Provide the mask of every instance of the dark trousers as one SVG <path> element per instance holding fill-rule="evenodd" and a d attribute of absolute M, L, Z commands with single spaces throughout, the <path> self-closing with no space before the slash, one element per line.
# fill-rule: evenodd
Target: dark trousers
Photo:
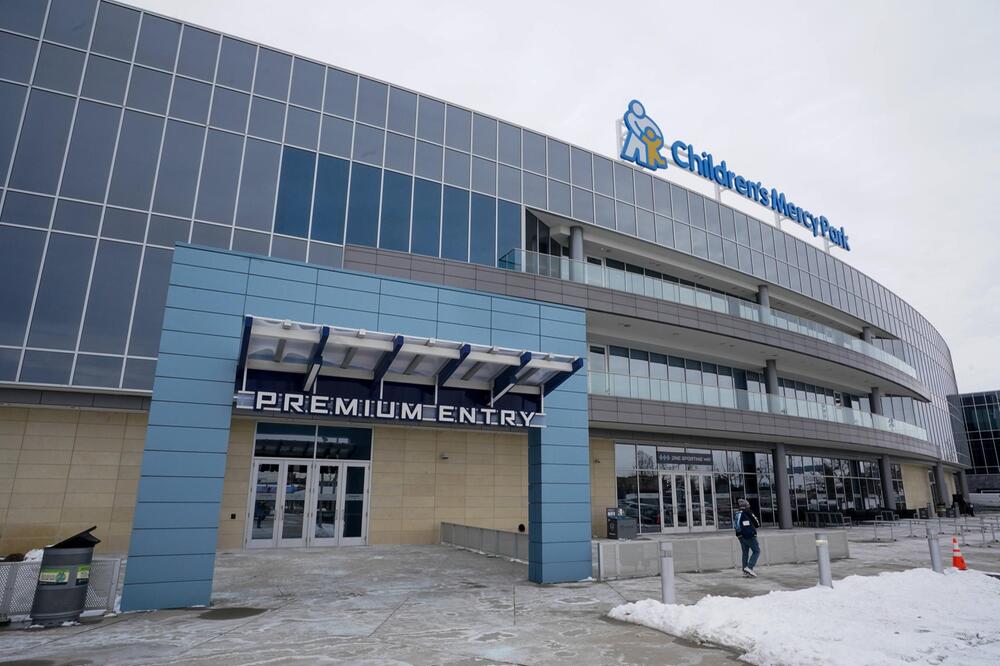
<path fill-rule="evenodd" d="M 742 564 L 744 568 L 754 569 L 760 554 L 760 548 L 758 543 L 757 536 L 751 537 L 739 537 L 739 541 L 742 549 Z"/>

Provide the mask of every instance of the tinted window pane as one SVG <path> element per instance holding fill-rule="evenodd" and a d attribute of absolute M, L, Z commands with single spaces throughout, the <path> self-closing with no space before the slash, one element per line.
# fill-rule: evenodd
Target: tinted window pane
<path fill-rule="evenodd" d="M 38 42 L 34 40 L 6 33 L 0 32 L 0 77 L 27 83 L 30 78 Z"/>
<path fill-rule="evenodd" d="M 379 241 L 379 247 L 393 250 L 408 251 L 409 245 L 410 223 L 410 207 L 412 184 L 412 178 L 391 172 L 385 172 L 383 182 L 381 218 Z"/>
<path fill-rule="evenodd" d="M 324 111 L 348 118 L 354 118 L 355 102 L 358 77 L 336 69 L 328 68 L 326 76 L 326 89 L 324 103 Z"/>
<path fill-rule="evenodd" d="M 387 91 L 387 85 L 361 77 L 359 84 L 357 108 L 357 120 L 380 127 L 384 127 L 386 115 Z"/>
<path fill-rule="evenodd" d="M 380 196 L 380 178 L 381 170 L 355 163 L 352 167 L 347 233 L 347 242 L 375 247 L 377 238 L 378 213 Z"/>
<path fill-rule="evenodd" d="M 385 153 L 385 166 L 390 168 L 409 173 L 413 171 L 414 147 L 414 141 L 412 138 L 388 132 L 387 135 L 387 143 Z"/>
<path fill-rule="evenodd" d="M 704 229 L 706 225 L 705 219 L 704 200 L 701 196 L 693 193 L 688 193 L 689 203 L 690 224 L 695 228 Z"/>
<path fill-rule="evenodd" d="M 632 235 L 636 235 L 636 230 L 635 207 L 618 201 L 616 209 L 617 213 L 617 227 L 618 231 Z"/>
<path fill-rule="evenodd" d="M 472 157 L 472 185 L 473 189 L 489 194 L 495 194 L 496 182 L 496 171 L 497 163 L 477 157 Z"/>
<path fill-rule="evenodd" d="M 54 193 L 58 179 L 66 144 L 73 107 L 73 99 L 65 96 L 36 90 L 31 93 L 22 129 L 10 182 L 10 186 L 33 191 Z"/>
<path fill-rule="evenodd" d="M 290 96 L 290 101 L 296 104 L 319 110 L 322 102 L 325 70 L 323 66 L 312 62 L 300 59 L 295 59 L 293 69 Z"/>
<path fill-rule="evenodd" d="M 280 180 L 274 227 L 275 232 L 304 238 L 308 236 L 309 219 L 316 153 L 285 147 L 283 151 Z"/>
<path fill-rule="evenodd" d="M 416 122 L 417 96 L 413 93 L 395 87 L 390 90 L 388 114 L 388 128 L 412 136 L 415 132 Z"/>
<path fill-rule="evenodd" d="M 270 256 L 287 259 L 294 261 L 305 261 L 307 253 L 307 241 L 276 235 L 271 240 Z"/>
<path fill-rule="evenodd" d="M 155 215 L 150 218 L 147 239 L 147 243 L 172 247 L 179 242 L 187 242 L 190 236 L 191 228 L 191 221 L 174 218 Z"/>
<path fill-rule="evenodd" d="M 277 141 L 281 141 L 283 135 L 286 106 L 282 103 L 255 96 L 253 99 L 249 123 L 248 133 L 257 136 Z"/>
<path fill-rule="evenodd" d="M 124 380 L 122 386 L 126 388 L 142 390 L 152 390 L 155 365 L 155 361 L 142 359 L 126 359 L 125 364 Z"/>
<path fill-rule="evenodd" d="M 134 61 L 173 72 L 180 34 L 180 25 L 172 21 L 147 14 L 143 17 Z"/>
<path fill-rule="evenodd" d="M 496 160 L 497 152 L 497 122 L 490 118 L 476 114 L 473 120 L 473 152 L 478 155 Z"/>
<path fill-rule="evenodd" d="M 192 215 L 199 164 L 206 129 L 175 121 L 169 121 L 167 125 L 153 206 L 155 211 L 187 217 Z"/>
<path fill-rule="evenodd" d="M 353 139 L 353 123 L 338 117 L 323 115 L 320 143 L 320 150 L 343 157 L 350 158 Z"/>
<path fill-rule="evenodd" d="M 194 223 L 191 236 L 191 242 L 194 244 L 205 245 L 225 249 L 229 249 L 232 232 L 232 227 L 203 223 Z"/>
<path fill-rule="evenodd" d="M 444 135 L 445 104 L 422 96 L 419 101 L 418 124 L 418 137 L 432 142 L 443 143 Z"/>
<path fill-rule="evenodd" d="M 520 206 L 500 199 L 498 206 L 497 219 L 497 231 L 498 259 L 504 257 L 508 252 L 521 247 L 521 240 L 522 218 Z"/>
<path fill-rule="evenodd" d="M 211 130 L 207 137 L 196 211 L 196 216 L 200 219 L 228 224 L 232 223 L 235 206 L 236 189 L 243 144 L 243 137 Z"/>
<path fill-rule="evenodd" d="M 570 186 L 560 182 L 552 180 L 548 180 L 548 206 L 550 210 L 566 215 L 570 215 Z"/>
<path fill-rule="evenodd" d="M 243 230 L 236 228 L 233 235 L 232 246 L 233 251 L 240 251 L 267 256 L 269 253 L 269 248 L 271 236 L 267 234 Z"/>
<path fill-rule="evenodd" d="M 103 202 L 106 191 L 119 121 L 120 110 L 101 104 L 81 100 L 78 106 L 71 143 L 62 180 L 61 195 L 98 202 Z"/>
<path fill-rule="evenodd" d="M 45 39 L 85 49 L 88 45 L 96 7 L 96 2 L 92 0 L 53 0 L 45 26 Z M 43 6 L 45 3 L 36 3 Z"/>
<path fill-rule="evenodd" d="M 496 216 L 496 199 L 478 194 L 472 194 L 471 214 L 470 262 L 496 267 L 496 245 L 497 239 Z"/>
<path fill-rule="evenodd" d="M 649 210 L 653 210 L 652 178 L 646 174 L 640 173 L 635 173 L 635 185 L 636 201 L 637 205 L 641 206 Z"/>
<path fill-rule="evenodd" d="M 34 85 L 48 88 L 76 95 L 79 86 L 83 69 L 84 53 L 50 44 L 43 44 L 39 55 L 34 78 Z"/>
<path fill-rule="evenodd" d="M 538 173 L 546 174 L 546 163 L 545 138 L 539 135 L 525 130 L 522 133 L 524 168 L 529 169 Z"/>
<path fill-rule="evenodd" d="M 45 14 L 46 6 L 45 2 L 36 2 L 21 0 L 6 0 L 0 4 L 0 27 L 35 36 L 39 36 Z"/>
<path fill-rule="evenodd" d="M 21 353 L 21 349 L 8 349 L 0 348 L 0 381 L 16 381 L 17 374 Z"/>
<path fill-rule="evenodd" d="M 594 213 L 593 194 L 589 191 L 574 187 L 572 190 L 572 196 L 573 216 L 579 219 L 590 222 L 594 222 Z"/>
<path fill-rule="evenodd" d="M 124 353 L 134 289 L 138 272 L 141 246 L 107 241 L 101 241 L 97 252 L 79 350 L 106 353 Z"/>
<path fill-rule="evenodd" d="M 0 82 L 0 183 L 6 182 L 7 170 L 21 116 L 26 88 L 11 84 Z"/>
<path fill-rule="evenodd" d="M 500 122 L 499 125 L 499 160 L 508 164 L 519 166 L 521 162 L 521 133 L 519 128 Z"/>
<path fill-rule="evenodd" d="M 312 241 L 309 245 L 309 262 L 315 264 L 337 268 L 342 268 L 343 264 L 343 248 L 340 246 Z"/>
<path fill-rule="evenodd" d="M 102 237 L 142 242 L 146 235 L 147 219 L 148 215 L 144 213 L 108 207 L 105 211 L 101 232 Z"/>
<path fill-rule="evenodd" d="M 73 353 L 60 353 L 28 350 L 25 354 L 19 381 L 30 383 L 67 384 L 69 382 L 73 359 Z"/>
<path fill-rule="evenodd" d="M 572 148 L 571 152 L 572 170 L 572 183 L 584 188 L 591 189 L 593 185 L 591 154 L 577 148 Z"/>
<path fill-rule="evenodd" d="M 615 195 L 620 201 L 634 202 L 633 183 L 633 171 L 629 168 L 619 164 L 614 164 Z"/>
<path fill-rule="evenodd" d="M 569 151 L 569 146 L 556 141 L 548 140 L 548 175 L 553 178 L 568 182 L 570 178 Z"/>
<path fill-rule="evenodd" d="M 524 203 L 530 205 L 542 207 L 546 207 L 546 179 L 528 172 L 522 172 L 523 176 L 523 189 Z"/>
<path fill-rule="evenodd" d="M 289 105 L 285 136 L 285 142 L 304 148 L 315 150 L 317 145 L 320 118 L 320 114 L 295 107 Z"/>
<path fill-rule="evenodd" d="M 411 252 L 431 256 L 438 256 L 440 235 L 441 191 L 441 185 L 420 179 L 415 179 L 412 224 L 412 235 Z"/>
<path fill-rule="evenodd" d="M 249 92 L 253 75 L 254 63 L 256 55 L 256 47 L 246 43 L 224 37 L 219 58 L 217 78 L 217 83 Z"/>
<path fill-rule="evenodd" d="M 116 5 L 101 3 L 91 45 L 93 51 L 126 60 L 131 60 L 140 16 L 139 12 Z"/>
<path fill-rule="evenodd" d="M 118 387 L 121 373 L 123 358 L 119 357 L 85 355 L 81 354 L 77 359 L 72 381 L 73 385 L 82 386 L 111 387 Z"/>
<path fill-rule="evenodd" d="M 0 221 L 43 228 L 48 228 L 54 202 L 53 198 L 11 191 L 7 193 L 3 208 L 0 214 Z"/>
<path fill-rule="evenodd" d="M 177 77 L 174 82 L 174 86 L 170 104 L 170 115 L 179 118 L 202 124 L 206 123 L 211 93 L 211 86 L 193 80 Z"/>
<path fill-rule="evenodd" d="M 239 203 L 236 218 L 236 225 L 267 231 L 271 231 L 280 156 L 280 146 L 253 139 L 247 139 L 244 158 Z"/>
<path fill-rule="evenodd" d="M 65 200 L 60 200 L 57 205 L 53 225 L 53 229 L 96 235 L 100 224 L 102 209 L 98 206 Z"/>
<path fill-rule="evenodd" d="M 342 243 L 344 238 L 344 226 L 349 170 L 349 163 L 345 160 L 319 155 L 313 206 L 313 215 L 311 233 L 313 239 L 337 243 Z"/>
<path fill-rule="evenodd" d="M 0 344 L 20 346 L 23 342 L 24 334 L 30 309 L 45 238 L 44 232 L 0 225 L 0 301 L 4 313 L 0 320 Z"/>
<path fill-rule="evenodd" d="M 110 203 L 138 209 L 148 209 L 152 192 L 152 187 L 164 119 L 126 110 L 122 126 L 108 200 Z"/>
<path fill-rule="evenodd" d="M 470 158 L 468 154 L 449 149 L 445 149 L 445 154 L 444 177 L 445 182 L 456 186 L 465 187 L 469 187 L 470 169 Z"/>
<path fill-rule="evenodd" d="M 241 132 L 245 131 L 247 120 L 247 113 L 250 99 L 248 95 L 216 87 L 211 116 L 211 125 L 225 129 Z"/>
<path fill-rule="evenodd" d="M 177 69 L 178 73 L 211 82 L 214 78 L 217 55 L 220 39 L 218 35 L 185 24 L 178 58 Z"/>
<path fill-rule="evenodd" d="M 95 239 L 54 233 L 50 237 L 46 254 L 46 260 L 38 290 L 28 342 L 29 346 L 60 349 L 75 349 L 77 335 L 94 248 Z"/>
<path fill-rule="evenodd" d="M 468 261 L 469 217 L 469 195 L 467 191 L 445 186 L 443 202 L 442 243 L 441 258 Z"/>
<path fill-rule="evenodd" d="M 415 173 L 418 175 L 437 180 L 442 178 L 443 149 L 439 146 L 421 141 L 416 141 Z"/>
<path fill-rule="evenodd" d="M 170 92 L 171 77 L 167 74 L 153 70 L 137 66 L 133 69 L 127 102 L 128 106 L 156 113 L 165 113 Z"/>
<path fill-rule="evenodd" d="M 384 131 L 376 128 L 358 124 L 355 128 L 354 143 L 354 159 L 377 165 L 382 165 L 383 149 Z"/>
<path fill-rule="evenodd" d="M 500 197 L 509 199 L 515 201 L 521 201 L 521 171 L 517 169 L 500 164 L 499 168 L 498 179 L 498 193 Z"/>
<path fill-rule="evenodd" d="M 598 225 L 611 229 L 615 229 L 615 205 L 613 200 L 599 195 L 595 196 L 595 220 Z"/>
<path fill-rule="evenodd" d="M 448 105 L 446 115 L 446 144 L 450 147 L 465 151 L 469 151 L 471 146 L 471 113 L 463 109 Z"/>
<path fill-rule="evenodd" d="M 131 337 L 129 343 L 129 353 L 142 356 L 156 356 L 158 349 L 172 255 L 172 251 L 150 247 L 146 247 L 138 289 L 135 302 Z"/>
<path fill-rule="evenodd" d="M 684 190 L 672 184 L 671 187 L 672 218 L 686 223 L 689 220 L 687 192 Z"/>
<path fill-rule="evenodd" d="M 124 63 L 92 55 L 88 61 L 82 92 L 84 96 L 120 105 L 123 101 L 130 67 Z"/>
<path fill-rule="evenodd" d="M 254 93 L 282 100 L 287 100 L 291 62 L 290 56 L 266 49 L 261 47 L 258 54 L 256 77 L 254 83 Z"/>

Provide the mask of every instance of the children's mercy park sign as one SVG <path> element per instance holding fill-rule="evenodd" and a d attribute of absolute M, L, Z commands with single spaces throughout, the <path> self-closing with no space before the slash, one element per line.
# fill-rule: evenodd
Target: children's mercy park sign
<path fill-rule="evenodd" d="M 532 411 L 415 403 L 389 400 L 346 398 L 306 393 L 287 393 L 264 391 L 239 391 L 235 397 L 236 409 L 275 413 L 327 416 L 339 418 L 419 422 L 453 425 L 471 425 L 521 428 L 528 427 L 544 427 L 544 414 Z"/>

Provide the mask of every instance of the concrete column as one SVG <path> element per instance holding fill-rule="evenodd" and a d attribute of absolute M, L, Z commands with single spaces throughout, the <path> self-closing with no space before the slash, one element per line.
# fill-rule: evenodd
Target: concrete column
<path fill-rule="evenodd" d="M 759 285 L 758 288 L 757 298 L 757 302 L 761 307 L 766 308 L 770 308 L 769 299 L 769 290 L 767 285 Z"/>
<path fill-rule="evenodd" d="M 772 455 L 774 475 L 778 508 L 779 529 L 791 529 L 793 525 L 787 469 L 787 457 L 784 443 L 777 443 Z"/>
<path fill-rule="evenodd" d="M 942 463 L 938 462 L 934 468 L 935 481 L 938 488 L 938 492 L 941 502 L 947 506 L 951 506 L 951 499 L 946 481 L 944 467 Z"/>
<path fill-rule="evenodd" d="M 765 375 L 766 392 L 773 395 L 777 395 L 779 392 L 778 378 L 776 366 L 776 360 L 772 359 L 766 360 Z"/>
<path fill-rule="evenodd" d="M 896 507 L 896 497 L 892 482 L 890 461 L 887 455 L 879 457 L 880 472 L 884 503 L 884 508 L 893 512 Z"/>
<path fill-rule="evenodd" d="M 870 326 L 864 326 L 862 330 L 862 334 L 861 336 L 864 341 L 870 343 L 872 342 L 873 335 Z"/>
<path fill-rule="evenodd" d="M 965 470 L 960 470 L 958 474 L 960 489 L 959 491 L 962 495 L 966 502 L 970 502 L 970 493 L 968 483 L 967 475 Z"/>
<path fill-rule="evenodd" d="M 871 411 L 873 414 L 882 415 L 883 413 L 882 405 L 881 401 L 882 397 L 882 393 L 880 387 L 872 387 L 869 397 L 870 401 Z"/>
<path fill-rule="evenodd" d="M 570 264 L 570 280 L 581 283 L 586 280 L 584 260 L 585 261 L 583 246 L 583 229 L 579 226 L 573 226 L 570 230 L 569 257 L 571 261 Z"/>

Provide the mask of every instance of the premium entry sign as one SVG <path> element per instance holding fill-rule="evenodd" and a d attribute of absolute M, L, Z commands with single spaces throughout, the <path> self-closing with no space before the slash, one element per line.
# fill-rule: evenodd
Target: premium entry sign
<path fill-rule="evenodd" d="M 703 465 L 713 465 L 712 453 L 682 452 L 657 451 L 657 464 L 680 464 Z"/>
<path fill-rule="evenodd" d="M 349 398 L 303 393 L 286 393 L 266 391 L 239 391 L 235 397 L 236 409 L 264 412 L 321 416 L 354 419 L 399 421 L 433 423 L 449 425 L 469 425 L 522 428 L 531 427 L 544 427 L 544 414 L 538 412 L 495 408 L 428 404 L 389 400 Z"/>

